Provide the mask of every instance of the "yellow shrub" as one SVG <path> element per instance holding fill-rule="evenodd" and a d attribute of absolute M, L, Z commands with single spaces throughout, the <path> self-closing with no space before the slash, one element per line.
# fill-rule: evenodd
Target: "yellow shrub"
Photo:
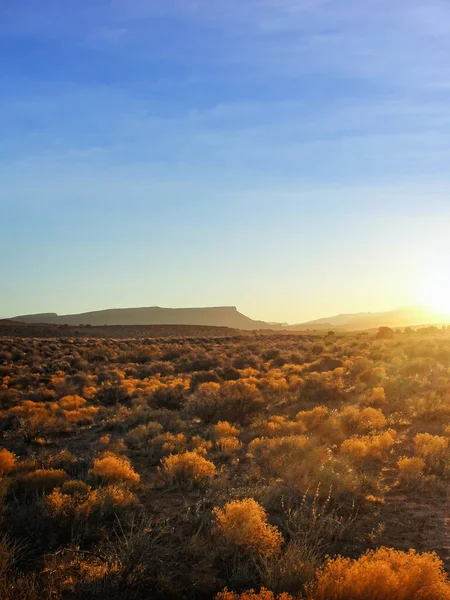
<path fill-rule="evenodd" d="M 51 516 L 57 518 L 63 519 L 88 518 L 95 514 L 100 515 L 108 514 L 120 509 L 131 507 L 136 505 L 136 498 L 129 490 L 123 488 L 118 485 L 109 485 L 99 489 L 92 490 L 91 487 L 80 481 L 68 481 L 62 487 L 55 490 L 45 498 L 45 504 Z"/>
<path fill-rule="evenodd" d="M 100 409 L 99 407 L 90 406 L 88 407 L 71 410 L 64 410 L 63 412 L 64 418 L 68 423 L 81 425 L 83 424 L 87 425 L 93 422 Z"/>
<path fill-rule="evenodd" d="M 108 452 L 102 455 L 101 457 L 94 459 L 93 468 L 89 471 L 106 483 L 121 482 L 125 482 L 133 484 L 139 482 L 140 476 L 135 472 L 127 458 L 118 456 Z"/>
<path fill-rule="evenodd" d="M 239 501 L 228 502 L 223 509 L 217 508 L 213 511 L 216 522 L 217 531 L 231 549 L 261 556 L 270 556 L 279 552 L 283 539 L 278 529 L 268 523 L 266 511 L 253 499 L 249 498 Z"/>
<path fill-rule="evenodd" d="M 307 598 L 311 600 L 440 600 L 450 599 L 450 587 L 441 560 L 433 553 L 418 554 L 413 549 L 407 553 L 387 548 L 381 548 L 368 552 L 356 560 L 339 557 L 330 560 L 317 574 L 317 581 L 308 589 Z"/>
<path fill-rule="evenodd" d="M 365 397 L 365 404 L 372 406 L 383 406 L 386 402 L 386 396 L 385 391 L 383 387 L 377 387 L 367 390 Z"/>
<path fill-rule="evenodd" d="M 25 475 L 20 479 L 20 483 L 26 491 L 49 491 L 63 484 L 68 478 L 68 476 L 66 472 L 60 469 L 39 469 Z"/>
<path fill-rule="evenodd" d="M 168 433 L 163 434 L 164 440 L 162 447 L 162 452 L 165 454 L 171 454 L 181 452 L 186 449 L 187 444 L 187 440 L 186 436 L 182 433 L 176 434 Z"/>
<path fill-rule="evenodd" d="M 4 448 L 0 452 L 0 477 L 2 477 L 11 471 L 12 471 L 15 465 L 15 456 L 11 452 Z"/>
<path fill-rule="evenodd" d="M 416 454 L 427 460 L 428 459 L 432 460 L 441 458 L 445 456 L 448 448 L 449 440 L 441 436 L 432 435 L 428 433 L 424 433 L 415 435 L 414 440 L 415 450 Z"/>
<path fill-rule="evenodd" d="M 171 455 L 162 460 L 162 469 L 166 479 L 179 485 L 188 487 L 203 482 L 213 476 L 216 472 L 215 465 L 197 453 L 188 451 L 181 454 Z"/>
<path fill-rule="evenodd" d="M 305 426 L 307 430 L 313 431 L 329 417 L 329 410 L 324 406 L 318 406 L 313 409 L 308 411 L 303 411 L 299 412 L 296 416 L 297 421 L 302 422 Z"/>
<path fill-rule="evenodd" d="M 344 430 L 350 433 L 362 432 L 363 433 L 378 429 L 385 427 L 387 422 L 386 418 L 381 410 L 370 407 L 364 408 L 362 410 L 355 406 L 348 406 L 341 412 L 340 417 Z"/>
<path fill-rule="evenodd" d="M 365 458 L 373 460 L 386 460 L 389 451 L 395 443 L 396 432 L 392 429 L 377 435 L 356 437 L 350 438 L 344 441 L 341 446 L 340 452 L 356 462 Z"/>
<path fill-rule="evenodd" d="M 78 395 L 65 396 L 60 399 L 58 403 L 61 408 L 67 411 L 77 410 L 82 407 L 86 404 L 86 400 Z"/>
<path fill-rule="evenodd" d="M 239 429 L 226 421 L 220 421 L 213 427 L 213 437 L 217 440 L 224 437 L 235 437 L 239 435 Z"/>
<path fill-rule="evenodd" d="M 216 595 L 215 600 L 295 600 L 291 595 L 286 593 L 282 593 L 278 595 L 274 595 L 274 593 L 262 587 L 259 592 L 256 592 L 252 589 L 238 594 L 234 592 L 228 591 L 226 587 L 223 591 Z"/>
<path fill-rule="evenodd" d="M 425 467 L 425 462 L 423 458 L 417 457 L 408 458 L 406 457 L 402 457 L 397 461 L 397 465 L 399 472 L 399 477 L 401 482 L 407 483 L 411 483 L 417 481 L 423 475 Z"/>
<path fill-rule="evenodd" d="M 216 441 L 216 445 L 222 452 L 226 453 L 230 453 L 235 451 L 241 447 L 240 441 L 235 437 L 223 437 Z"/>
<path fill-rule="evenodd" d="M 363 439 L 355 437 L 347 439 L 342 443 L 340 450 L 341 454 L 347 456 L 351 459 L 356 461 L 365 458 L 367 454 L 367 445 Z"/>

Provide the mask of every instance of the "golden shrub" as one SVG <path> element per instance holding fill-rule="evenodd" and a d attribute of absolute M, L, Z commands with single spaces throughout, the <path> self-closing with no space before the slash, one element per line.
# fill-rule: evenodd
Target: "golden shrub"
<path fill-rule="evenodd" d="M 20 482 L 21 486 L 27 491 L 49 491 L 63 484 L 68 478 L 68 476 L 66 472 L 60 469 L 38 469 L 21 477 Z"/>
<path fill-rule="evenodd" d="M 299 412 L 296 416 L 296 420 L 304 424 L 307 430 L 313 431 L 329 417 L 329 410 L 324 406 L 318 406 L 311 410 Z"/>
<path fill-rule="evenodd" d="M 124 509 L 137 505 L 136 497 L 128 490 L 116 484 L 93 490 L 90 486 L 80 481 L 68 481 L 60 488 L 54 489 L 45 499 L 45 504 L 50 515 L 55 518 L 66 519 L 86 519 L 95 515 L 100 515 L 109 514 L 119 509 Z"/>
<path fill-rule="evenodd" d="M 132 484 L 138 483 L 141 480 L 139 474 L 135 472 L 131 465 L 129 460 L 125 457 L 118 456 L 108 452 L 102 455 L 101 457 L 94 459 L 93 466 L 89 473 L 91 473 L 106 483 L 125 482 Z"/>
<path fill-rule="evenodd" d="M 294 600 L 293 596 L 287 593 L 283 593 L 276 595 L 272 592 L 264 588 L 257 592 L 252 589 L 244 592 L 240 594 L 234 592 L 230 592 L 226 587 L 223 591 L 216 595 L 215 600 Z"/>
<path fill-rule="evenodd" d="M 391 429 L 378 435 L 354 437 L 345 440 L 341 445 L 340 452 L 352 460 L 359 461 L 363 459 L 380 460 L 386 460 L 389 451 L 395 443 L 396 432 Z"/>
<path fill-rule="evenodd" d="M 87 425 L 93 422 L 100 409 L 99 407 L 90 406 L 84 408 L 69 410 L 63 410 L 64 420 L 71 424 L 75 424 L 80 425 L 84 424 Z"/>
<path fill-rule="evenodd" d="M 353 437 L 345 440 L 342 444 L 340 450 L 341 454 L 347 456 L 351 459 L 356 460 L 360 460 L 366 457 L 367 453 L 367 445 L 364 440 L 359 437 Z"/>
<path fill-rule="evenodd" d="M 401 457 L 397 462 L 397 466 L 398 468 L 400 481 L 407 483 L 413 482 L 418 480 L 423 475 L 425 468 L 425 462 L 423 458 L 419 457 L 414 457 L 410 458 L 406 457 Z"/>
<path fill-rule="evenodd" d="M 348 433 L 355 433 L 360 432 L 364 433 L 385 427 L 387 423 L 386 417 L 380 409 L 369 407 L 362 409 L 356 406 L 349 406 L 344 408 L 340 415 L 340 419 L 344 430 Z"/>
<path fill-rule="evenodd" d="M 68 395 L 60 399 L 58 403 L 61 408 L 67 411 L 77 410 L 82 407 L 86 404 L 86 400 L 78 395 Z"/>
<path fill-rule="evenodd" d="M 441 560 L 433 553 L 418 554 L 413 550 L 403 552 L 383 547 L 376 550 L 369 551 L 358 559 L 353 559 L 339 557 L 329 560 L 325 566 L 318 571 L 317 580 L 308 590 L 307 597 L 310 600 L 441 600 L 450 599 L 450 587 Z"/>
<path fill-rule="evenodd" d="M 427 460 L 425 461 L 440 459 L 446 457 L 449 441 L 447 438 L 427 433 L 416 434 L 413 440 L 416 454 Z"/>
<path fill-rule="evenodd" d="M 223 437 L 217 440 L 216 445 L 222 452 L 227 453 L 231 453 L 239 449 L 242 445 L 239 440 L 235 437 Z"/>
<path fill-rule="evenodd" d="M 161 435 L 164 440 L 162 446 L 162 452 L 165 454 L 170 454 L 177 453 L 181 452 L 186 449 L 187 445 L 187 438 L 183 433 L 175 434 L 169 432 Z"/>
<path fill-rule="evenodd" d="M 205 456 L 212 447 L 212 442 L 201 437 L 197 435 L 192 437 L 190 441 L 190 445 L 192 450 L 198 454 Z"/>
<path fill-rule="evenodd" d="M 227 421 L 219 421 L 213 428 L 213 438 L 217 440 L 224 437 L 235 437 L 239 435 L 239 429 L 231 424 Z"/>
<path fill-rule="evenodd" d="M 282 535 L 278 529 L 268 523 L 266 510 L 253 499 L 249 498 L 239 501 L 232 501 L 226 504 L 223 509 L 217 508 L 213 511 L 216 522 L 216 528 L 218 533 L 232 550 L 269 557 L 279 552 L 283 540 Z"/>
<path fill-rule="evenodd" d="M 171 482 L 175 483 L 182 486 L 190 486 L 201 483 L 215 475 L 216 469 L 214 464 L 195 452 L 187 451 L 181 454 L 171 455 L 163 459 L 162 464 L 162 470 L 166 479 Z"/>
<path fill-rule="evenodd" d="M 15 465 L 15 456 L 11 452 L 4 448 L 0 450 L 0 478 L 12 471 Z"/>
<path fill-rule="evenodd" d="M 385 391 L 383 387 L 376 387 L 368 390 L 365 395 L 364 403 L 371 406 L 382 406 L 386 404 L 386 396 Z"/>

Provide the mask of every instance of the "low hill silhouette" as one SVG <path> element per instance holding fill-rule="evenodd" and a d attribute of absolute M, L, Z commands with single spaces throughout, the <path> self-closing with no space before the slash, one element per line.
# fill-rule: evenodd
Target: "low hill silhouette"
<path fill-rule="evenodd" d="M 45 313 L 17 316 L 11 320 L 26 323 L 36 323 L 62 325 L 89 325 L 93 326 L 112 325 L 187 325 L 226 327 L 244 330 L 271 329 L 281 329 L 281 326 L 270 325 L 263 321 L 254 320 L 242 314 L 233 306 L 194 308 L 164 308 L 155 306 L 154 307 L 110 309 L 69 315 L 59 315 L 55 313 Z"/>
<path fill-rule="evenodd" d="M 354 331 L 372 329 L 383 326 L 394 327 L 402 327 L 446 324 L 450 322 L 450 317 L 432 310 L 425 307 L 407 307 L 384 312 L 343 314 L 318 319 L 285 327 L 286 330 L 295 331 L 311 329 L 320 330 L 329 329 L 333 329 L 345 331 Z"/>

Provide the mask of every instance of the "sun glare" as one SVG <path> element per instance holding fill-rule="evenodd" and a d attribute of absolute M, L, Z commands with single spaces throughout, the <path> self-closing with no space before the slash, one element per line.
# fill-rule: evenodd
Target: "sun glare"
<path fill-rule="evenodd" d="M 450 270 L 444 269 L 428 274 L 416 289 L 416 299 L 423 305 L 446 316 L 450 316 Z"/>

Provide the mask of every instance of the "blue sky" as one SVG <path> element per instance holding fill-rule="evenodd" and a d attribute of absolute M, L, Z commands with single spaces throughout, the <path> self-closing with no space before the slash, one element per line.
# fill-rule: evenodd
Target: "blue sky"
<path fill-rule="evenodd" d="M 164 0 L 0 0 L 0 316 L 46 311 L 63 313 L 120 306 L 192 306 L 233 304 L 252 317 L 293 322 L 340 312 L 387 309 L 415 302 L 413 290 L 450 252 L 448 226 L 450 219 L 450 8 L 447 1 L 421 0 Z"/>

